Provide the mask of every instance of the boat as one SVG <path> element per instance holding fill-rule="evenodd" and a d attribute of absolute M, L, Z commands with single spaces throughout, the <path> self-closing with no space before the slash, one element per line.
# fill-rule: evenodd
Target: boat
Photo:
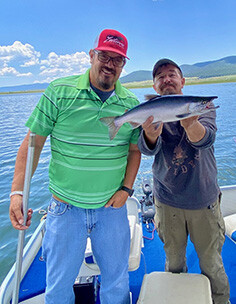
<path fill-rule="evenodd" d="M 153 219 L 155 212 L 150 184 L 145 181 L 143 185 L 144 196 L 140 201 L 135 197 L 128 198 L 127 202 L 128 216 L 131 234 L 131 247 L 129 261 L 130 291 L 131 303 L 147 304 L 151 303 L 172 304 L 180 304 L 184 303 L 199 304 L 212 304 L 210 292 L 210 284 L 208 279 L 201 272 L 199 267 L 198 260 L 193 244 L 188 239 L 187 251 L 186 255 L 187 259 L 188 273 L 176 274 L 164 272 L 165 255 L 163 245 L 156 231 Z M 46 284 L 45 280 L 46 274 L 46 267 L 42 257 L 42 251 L 41 247 L 45 229 L 46 215 L 44 215 L 35 231 L 24 248 L 20 282 L 19 303 L 25 304 L 44 303 L 44 295 Z M 230 284 L 231 291 L 230 296 L 231 304 L 236 304 L 236 185 L 230 185 L 221 187 L 222 197 L 221 207 L 226 227 L 226 238 L 222 253 L 223 260 Z M 75 299 L 75 303 L 91 304 L 100 303 L 99 298 L 100 271 L 93 257 L 92 253 L 90 240 L 88 239 L 84 262 L 79 273 L 74 285 Z M 7 304 L 11 303 L 14 286 L 14 277 L 16 264 L 14 264 L 5 278 L 0 288 L 0 304 Z"/>

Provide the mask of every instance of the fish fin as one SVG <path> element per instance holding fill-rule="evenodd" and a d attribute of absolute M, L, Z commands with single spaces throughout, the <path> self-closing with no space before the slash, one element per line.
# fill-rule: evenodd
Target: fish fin
<path fill-rule="evenodd" d="M 191 113 L 183 113 L 185 114 L 176 115 L 177 118 L 184 118 L 188 117 Z"/>
<path fill-rule="evenodd" d="M 133 129 L 138 128 L 141 124 L 140 123 L 130 122 L 129 123 L 132 127 Z"/>
<path fill-rule="evenodd" d="M 150 100 L 156 98 L 161 97 L 161 95 L 153 94 L 148 94 L 144 96 L 145 98 L 145 100 Z"/>
<path fill-rule="evenodd" d="M 109 132 L 109 137 L 111 141 L 114 138 L 118 132 L 120 128 L 120 126 L 116 126 L 114 122 L 114 121 L 116 117 L 104 117 L 99 119 L 104 125 L 108 126 Z"/>

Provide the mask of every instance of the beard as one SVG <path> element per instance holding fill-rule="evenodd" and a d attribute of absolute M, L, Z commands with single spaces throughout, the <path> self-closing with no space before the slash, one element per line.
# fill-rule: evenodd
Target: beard
<path fill-rule="evenodd" d="M 98 81 L 99 87 L 103 89 L 104 90 L 108 90 L 114 86 L 112 85 L 114 85 L 112 81 L 106 80 L 108 81 Z"/>
<path fill-rule="evenodd" d="M 165 85 L 160 88 L 161 94 L 162 95 L 173 95 L 178 94 L 176 89 L 175 86 L 171 85 Z"/>
<path fill-rule="evenodd" d="M 100 71 L 100 77 L 98 77 L 97 81 L 100 88 L 102 88 L 104 90 L 108 90 L 113 88 L 115 81 L 114 77 L 116 76 L 116 71 L 107 67 L 102 67 Z M 104 75 L 102 72 L 103 69 L 108 72 L 112 74 L 110 75 Z"/>

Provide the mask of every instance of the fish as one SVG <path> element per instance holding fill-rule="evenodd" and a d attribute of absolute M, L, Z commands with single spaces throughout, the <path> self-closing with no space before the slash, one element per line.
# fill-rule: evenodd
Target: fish
<path fill-rule="evenodd" d="M 110 140 L 114 139 L 119 130 L 124 123 L 129 123 L 133 129 L 137 128 L 143 124 L 149 116 L 153 116 L 154 118 L 153 123 L 170 122 L 181 120 L 187 118 L 194 116 L 199 116 L 205 113 L 213 110 L 220 107 L 215 105 L 211 102 L 219 96 L 201 96 L 179 95 L 146 95 L 147 101 L 136 106 L 126 112 L 122 116 L 104 117 L 100 118 L 100 121 L 109 128 L 109 136 Z"/>

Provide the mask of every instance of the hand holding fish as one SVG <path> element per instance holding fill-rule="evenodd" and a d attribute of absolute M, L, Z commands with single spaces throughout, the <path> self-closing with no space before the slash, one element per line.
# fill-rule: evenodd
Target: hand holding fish
<path fill-rule="evenodd" d="M 199 116 L 194 116 L 181 120 L 180 121 L 181 126 L 185 129 L 187 135 L 189 140 L 192 142 L 197 142 L 201 140 L 204 136 L 206 131 L 204 126 L 198 121 Z"/>
<path fill-rule="evenodd" d="M 142 124 L 142 128 L 143 128 L 146 141 L 149 147 L 152 148 L 156 143 L 157 139 L 160 135 L 162 132 L 163 127 L 163 123 L 153 123 L 154 118 L 153 116 L 149 116 L 146 121 Z"/>
<path fill-rule="evenodd" d="M 199 116 L 194 116 L 181 120 L 180 121 L 181 126 L 185 129 L 189 128 L 190 127 L 191 127 L 198 122 L 198 120 Z"/>

